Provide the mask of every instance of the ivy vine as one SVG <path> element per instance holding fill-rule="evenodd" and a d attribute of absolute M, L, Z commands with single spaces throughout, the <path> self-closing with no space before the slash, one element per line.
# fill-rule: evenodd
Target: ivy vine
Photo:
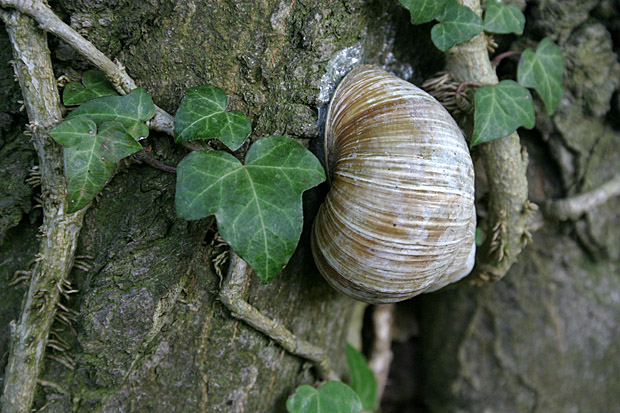
<path fill-rule="evenodd" d="M 301 234 L 303 221 L 302 206 L 302 193 L 325 180 L 324 170 L 314 155 L 294 140 L 283 136 L 273 136 L 260 139 L 250 146 L 244 164 L 228 151 L 192 151 L 178 164 L 175 207 L 180 218 L 193 220 L 215 215 L 222 238 L 248 263 L 263 282 L 269 282 L 282 270 L 294 252 Z M 64 149 L 64 163 L 70 202 L 70 213 L 88 206 L 112 176 L 118 161 L 142 150 L 141 140 L 148 137 L 149 129 L 146 124 L 155 114 L 155 106 L 145 89 L 137 88 L 125 96 L 118 96 L 103 74 L 95 71 L 84 72 L 82 83 L 74 82 L 67 84 L 63 96 L 65 106 L 80 104 L 50 134 Z M 217 139 L 232 151 L 239 149 L 251 133 L 250 120 L 239 111 L 227 111 L 227 97 L 221 89 L 210 85 L 189 88 L 175 116 L 174 127 L 175 142 L 182 142 L 199 139 Z"/>
<path fill-rule="evenodd" d="M 517 71 L 517 82 L 510 80 L 503 80 L 494 85 L 485 85 L 476 91 L 474 97 L 474 129 L 471 141 L 472 146 L 504 137 L 521 127 L 532 129 L 535 123 L 535 113 L 531 95 L 527 88 L 535 90 L 543 101 L 549 115 L 554 114 L 562 95 L 563 58 L 560 49 L 551 39 L 544 38 L 535 50 L 527 49 L 522 52 Z M 514 4 L 505 4 L 500 0 L 488 0 L 483 19 L 467 7 L 459 4 L 455 0 L 398 0 L 410 12 L 412 25 L 438 20 L 431 30 L 431 38 L 436 47 L 442 51 L 447 51 L 454 45 L 470 40 L 484 31 L 489 33 L 522 35 L 525 24 L 525 16 Z"/>

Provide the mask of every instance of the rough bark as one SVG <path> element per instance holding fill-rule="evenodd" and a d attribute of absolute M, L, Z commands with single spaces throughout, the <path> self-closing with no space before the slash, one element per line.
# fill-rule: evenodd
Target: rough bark
<path fill-rule="evenodd" d="M 483 411 L 487 410 L 535 412 L 560 411 L 610 411 L 615 409 L 620 386 L 617 373 L 620 368 L 620 349 L 616 339 L 620 334 L 620 262 L 619 233 L 617 226 L 620 210 L 617 197 L 572 218 L 576 222 L 559 224 L 554 216 L 547 217 L 542 228 L 502 282 L 479 289 L 462 286 L 420 298 L 417 303 L 421 324 L 421 395 L 429 411 Z M 588 191 L 604 184 L 620 174 L 620 134 L 614 121 L 619 113 L 612 103 L 620 83 L 620 65 L 612 34 L 617 35 L 619 15 L 607 2 L 578 1 L 564 2 L 534 1 L 528 10 L 526 35 L 514 48 L 530 47 L 543 36 L 549 36 L 560 44 L 565 58 L 565 93 L 557 113 L 551 118 L 547 117 L 541 104 L 537 103 L 537 124 L 535 132 L 524 133 L 531 163 L 528 169 L 529 198 L 539 204 Z"/>
<path fill-rule="evenodd" d="M 299 383 L 312 383 L 316 377 L 310 364 L 291 355 L 252 328 L 234 319 L 216 297 L 221 283 L 210 262 L 220 252 L 210 220 L 189 223 L 177 218 L 174 211 L 174 176 L 143 165 L 124 165 L 86 215 L 77 254 L 90 257 L 91 270 L 75 269 L 71 276 L 80 294 L 63 304 L 80 312 L 77 324 L 58 332 L 72 347 L 66 354 L 75 361 L 75 371 L 49 359 L 34 406 L 49 411 L 283 411 L 285 399 Z M 479 411 L 489 408 L 508 411 L 611 410 L 610 403 L 620 391 L 617 379 L 618 363 L 618 261 L 617 201 L 589 212 L 574 225 L 568 223 L 540 234 L 502 283 L 480 289 L 460 286 L 401 305 L 420 309 L 421 331 L 397 316 L 397 342 L 407 330 L 424 356 L 420 361 L 395 349 L 395 370 L 385 396 L 394 401 L 394 388 L 420 375 L 424 385 L 426 406 L 406 398 L 412 388 L 400 387 L 399 413 L 412 406 L 421 409 Z M 208 82 L 222 87 L 231 98 L 231 107 L 249 114 L 255 131 L 251 138 L 286 133 L 313 147 L 316 138 L 321 77 L 333 52 L 361 43 L 367 62 L 379 63 L 419 84 L 441 66 L 441 58 L 428 41 L 429 26 L 411 30 L 406 13 L 394 3 L 388 16 L 383 2 L 298 0 L 288 1 L 114 1 L 66 0 L 53 3 L 55 10 L 111 58 L 118 58 L 138 84 L 147 88 L 157 104 L 173 114 L 186 88 Z M 528 10 L 529 38 L 539 40 L 540 33 L 551 34 L 571 59 L 567 69 L 569 89 L 556 116 L 550 120 L 539 110 L 537 132 L 525 134 L 530 156 L 530 199 L 536 202 L 577 194 L 607 182 L 618 169 L 618 125 L 610 120 L 620 117 L 617 56 L 610 32 L 618 38 L 618 15 L 601 16 L 612 1 L 592 1 L 534 2 Z M 8 323 L 17 317 L 24 287 L 6 285 L 16 270 L 23 270 L 37 251 L 38 210 L 32 210 L 31 187 L 22 183 L 36 156 L 29 151 L 14 97 L 19 94 L 8 66 L 0 65 L 1 116 L 12 121 L 1 125 L 0 172 L 12 188 L 0 188 L 2 211 L 0 257 L 0 301 L 0 353 L 4 371 L 8 342 Z M 266 287 L 253 278 L 245 293 L 251 303 L 315 345 L 326 346 L 342 371 L 346 330 L 352 302 L 330 290 L 314 269 L 305 232 L 299 249 L 285 271 Z M 51 40 L 57 73 L 75 78 L 89 66 L 61 41 Z M 175 165 L 187 153 L 167 136 L 154 134 L 148 142 L 155 157 Z M 319 190 L 305 196 L 307 224 L 322 196 Z M 0 32 L 0 59 L 5 62 L 6 39 Z M 586 21 L 589 12 L 601 22 Z"/>
<path fill-rule="evenodd" d="M 174 176 L 141 165 L 127 166 L 111 181 L 85 217 L 85 227 L 78 245 L 78 255 L 91 257 L 89 265 L 73 271 L 72 278 L 80 295 L 62 304 L 79 312 L 77 325 L 58 332 L 72 349 L 51 356 L 70 357 L 77 368 L 71 371 L 55 361 L 48 361 L 34 407 L 46 406 L 47 411 L 145 411 L 279 411 L 298 383 L 313 382 L 316 376 L 309 363 L 291 355 L 249 326 L 234 319 L 216 297 L 221 284 L 210 263 L 220 248 L 212 243 L 215 234 L 212 220 L 189 223 L 177 218 L 174 211 Z M 147 4 L 132 2 L 64 2 L 60 3 L 72 25 L 112 58 L 118 58 L 137 82 L 151 93 L 156 103 L 173 112 L 187 87 L 209 82 L 223 88 L 230 97 L 231 107 L 247 112 L 254 126 L 253 141 L 267 134 L 288 134 L 307 144 L 318 135 L 318 92 L 327 62 L 338 49 L 361 44 L 371 62 L 384 50 L 386 33 L 376 29 L 382 6 L 377 2 L 290 2 L 278 1 L 246 2 L 159 2 Z M 312 343 L 326 348 L 342 373 L 345 340 L 352 301 L 330 290 L 314 269 L 305 233 L 297 254 L 276 281 L 264 286 L 254 279 L 245 290 L 250 303 Z M 174 147 L 169 137 L 153 135 L 148 142 L 156 156 L 173 165 L 186 154 L 183 148 Z M 86 68 L 66 46 L 54 39 L 57 73 L 77 77 L 73 68 Z M 307 225 L 320 199 L 320 193 L 308 194 Z M 6 253 L 9 258 L 23 252 L 9 248 Z"/>
<path fill-rule="evenodd" d="M 85 210 L 68 214 L 69 203 L 66 194 L 66 185 L 63 173 L 62 148 L 52 140 L 48 132 L 62 120 L 62 108 L 53 71 L 45 33 L 38 29 L 30 18 L 17 12 L 2 10 L 2 18 L 6 26 L 13 50 L 15 74 L 18 78 L 29 120 L 28 130 L 38 156 L 42 196 L 43 224 L 40 228 L 40 245 L 31 274 L 28 278 L 29 287 L 22 303 L 21 313 L 18 320 L 11 322 L 10 354 L 4 374 L 4 389 L 2 397 L 2 411 L 7 413 L 30 411 L 34 398 L 34 392 L 44 364 L 46 348 L 53 343 L 48 337 L 55 317 L 67 318 L 67 314 L 61 315 L 57 307 L 60 297 L 71 284 L 66 280 L 72 267 L 77 240 Z"/>

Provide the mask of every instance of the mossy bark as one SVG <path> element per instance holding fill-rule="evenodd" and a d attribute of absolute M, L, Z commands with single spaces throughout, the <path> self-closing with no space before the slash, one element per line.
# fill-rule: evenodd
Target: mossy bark
<path fill-rule="evenodd" d="M 549 217 L 505 278 L 499 283 L 481 288 L 463 286 L 423 297 L 417 301 L 420 319 L 422 397 L 429 411 L 503 411 L 526 412 L 571 411 L 611 411 L 617 408 L 617 396 L 620 392 L 620 348 L 616 339 L 620 334 L 620 256 L 618 222 L 620 207 L 617 197 L 585 213 L 573 223 L 560 224 Z M 612 33 L 618 34 L 619 11 L 606 2 L 579 1 L 561 2 L 535 1 L 529 4 L 525 37 L 512 47 L 518 49 L 535 46 L 535 41 L 547 35 L 560 44 L 565 60 L 565 93 L 554 117 L 546 117 L 542 104 L 536 100 L 537 130 L 522 135 L 531 157 L 528 171 L 529 199 L 539 204 L 592 189 L 620 174 L 620 133 L 617 128 L 618 109 L 612 106 L 620 84 L 620 64 Z"/>
<path fill-rule="evenodd" d="M 282 411 L 287 397 L 300 382 L 312 383 L 317 378 L 310 363 L 291 355 L 257 331 L 234 318 L 217 299 L 220 283 L 212 264 L 219 247 L 213 245 L 215 226 L 211 219 L 190 223 L 177 218 L 174 209 L 175 176 L 141 165 L 123 166 L 86 215 L 77 254 L 90 262 L 71 274 L 74 286 L 81 292 L 63 304 L 79 313 L 75 329 L 57 327 L 57 334 L 72 347 L 66 352 L 51 351 L 34 406 L 53 411 L 253 411 Z M 373 30 L 384 6 L 379 2 L 273 1 L 245 2 L 82 2 L 64 1 L 56 4 L 69 22 L 110 57 L 119 59 L 139 85 L 146 87 L 156 103 L 173 113 L 187 87 L 208 83 L 222 87 L 230 97 L 231 107 L 246 112 L 253 122 L 253 141 L 264 135 L 288 134 L 306 144 L 318 137 L 318 94 L 325 67 L 332 54 L 346 47 L 362 44 L 370 62 L 384 49 L 385 33 Z M 276 280 L 265 287 L 254 278 L 245 290 L 246 298 L 259 309 L 315 345 L 325 348 L 339 372 L 343 372 L 344 345 L 353 301 L 332 291 L 317 273 L 309 253 L 308 236 L 304 233 L 297 253 Z M 154 155 L 173 165 L 185 155 L 184 149 L 174 146 L 170 137 L 153 134 L 148 142 Z M 76 77 L 74 69 L 86 67 L 67 46 L 53 42 L 57 73 Z M 306 195 L 306 228 L 310 225 L 321 196 L 319 191 Z M 71 359 L 77 368 L 72 371 L 54 360 Z"/>
<path fill-rule="evenodd" d="M 50 411 L 283 411 L 286 398 L 298 384 L 313 382 L 316 377 L 310 363 L 289 354 L 256 330 L 233 318 L 217 298 L 221 283 L 210 261 L 220 252 L 212 221 L 187 222 L 177 218 L 174 209 L 174 176 L 143 165 L 123 165 L 86 215 L 77 253 L 90 261 L 70 275 L 80 293 L 62 304 L 80 313 L 74 329 L 56 325 L 57 334 L 71 345 L 68 352 L 49 351 L 48 356 L 72 358 L 77 368 L 71 370 L 51 359 L 47 361 L 34 405 Z M 400 378 L 420 373 L 424 385 L 426 406 L 436 410 L 480 411 L 487 407 L 507 411 L 605 410 L 620 390 L 617 378 L 619 348 L 613 338 L 618 336 L 617 258 L 619 253 L 616 228 L 617 203 L 610 203 L 589 213 L 574 226 L 568 224 L 538 236 L 503 282 L 477 290 L 461 286 L 414 300 L 422 311 L 421 336 L 423 360 L 407 372 L 402 357 L 394 362 Z M 186 88 L 208 82 L 224 88 L 234 108 L 249 114 L 254 128 L 253 141 L 265 135 L 287 134 L 311 146 L 318 135 L 318 93 L 325 67 L 333 52 L 361 43 L 365 62 L 379 63 L 418 83 L 441 67 L 441 56 L 428 41 L 429 26 L 411 30 L 406 13 L 394 3 L 389 7 L 380 1 L 191 1 L 65 0 L 52 3 L 56 11 L 112 58 L 118 58 L 138 84 L 147 88 L 158 105 L 174 113 Z M 589 189 L 618 172 L 618 132 L 612 120 L 620 116 L 617 94 L 617 57 L 609 31 L 617 35 L 618 16 L 601 17 L 610 2 L 585 1 L 553 2 L 534 1 L 527 10 L 531 39 L 549 33 L 570 57 L 568 73 L 581 73 L 582 82 L 577 76 L 553 120 L 540 114 L 536 133 L 524 134 L 530 155 L 530 197 L 535 203 Z M 286 270 L 266 287 L 254 278 L 244 291 L 250 303 L 312 343 L 326 348 L 342 372 L 345 336 L 353 302 L 332 291 L 314 269 L 305 231 L 299 248 Z M 41 216 L 32 207 L 28 185 L 15 188 L 17 208 L 3 226 L 4 241 L 0 248 L 0 274 L 3 279 L 0 313 L 0 354 L 7 354 L 8 322 L 17 317 L 23 286 L 5 287 L 15 271 L 25 268 L 38 249 L 36 235 Z M 27 138 L 17 133 L 21 121 L 12 98 L 16 89 L 3 87 L 2 115 L 10 116 L 10 127 L 2 126 L 1 171 L 32 167 L 34 156 L 25 149 L 4 156 L 13 144 L 20 148 Z M 50 40 L 57 73 L 76 78 L 88 65 L 65 44 Z M 175 165 L 187 153 L 167 136 L 154 134 L 147 141 L 154 156 Z M 317 189 L 304 197 L 307 228 L 323 195 Z M 605 25 L 586 20 L 588 11 Z M 1 70 L 3 86 L 11 77 Z M 575 227 L 580 244 L 572 238 Z"/>
<path fill-rule="evenodd" d="M 40 228 L 40 245 L 30 277 L 28 290 L 23 300 L 19 318 L 11 323 L 10 353 L 3 377 L 4 387 L 2 398 L 2 411 L 8 413 L 30 411 L 34 397 L 34 391 L 44 365 L 46 348 L 52 341 L 48 339 L 51 326 L 56 316 L 60 317 L 57 306 L 65 285 L 70 285 L 66 280 L 71 269 L 84 212 L 68 213 L 68 201 L 66 195 L 66 185 L 63 173 L 62 148 L 52 140 L 48 132 L 62 120 L 62 109 L 53 72 L 45 33 L 38 29 L 30 18 L 17 12 L 2 11 L 2 18 L 6 26 L 13 50 L 15 74 L 18 78 L 29 120 L 28 129 L 38 157 L 42 192 L 43 224 Z"/>

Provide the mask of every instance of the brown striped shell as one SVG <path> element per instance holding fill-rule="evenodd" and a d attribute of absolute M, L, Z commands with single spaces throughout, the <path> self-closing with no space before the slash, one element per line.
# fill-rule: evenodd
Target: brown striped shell
<path fill-rule="evenodd" d="M 360 66 L 349 73 L 338 86 L 331 102 L 326 120 L 325 148 L 328 173 L 331 178 L 331 188 L 314 222 L 312 234 L 312 251 L 319 271 L 333 287 L 357 299 L 372 303 L 383 303 L 400 301 L 426 291 L 434 291 L 467 275 L 473 267 L 475 251 L 474 237 L 476 221 L 474 201 L 474 177 L 472 161 L 461 131 L 450 115 L 434 98 L 415 86 L 376 67 Z"/>

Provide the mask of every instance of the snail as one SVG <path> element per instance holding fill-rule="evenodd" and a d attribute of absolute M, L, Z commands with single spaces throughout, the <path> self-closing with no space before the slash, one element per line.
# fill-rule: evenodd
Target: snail
<path fill-rule="evenodd" d="M 447 111 L 430 95 L 413 85 L 376 67 L 364 65 L 353 69 L 339 84 L 329 106 L 325 128 L 325 163 L 331 186 L 313 224 L 311 242 L 314 259 L 321 274 L 336 289 L 356 299 L 371 303 L 397 302 L 424 292 L 434 291 L 467 275 L 473 267 L 475 252 L 474 236 L 476 223 L 473 164 L 462 132 Z"/>

